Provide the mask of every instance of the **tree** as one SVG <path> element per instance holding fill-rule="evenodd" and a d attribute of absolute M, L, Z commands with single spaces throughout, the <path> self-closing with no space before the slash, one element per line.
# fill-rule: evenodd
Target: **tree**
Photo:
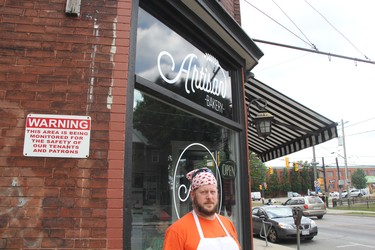
<path fill-rule="evenodd" d="M 289 178 L 289 173 L 288 169 L 284 168 L 282 174 L 282 179 L 281 181 L 280 190 L 285 192 L 286 195 L 287 193 L 287 192 L 291 190 L 291 186 Z"/>
<path fill-rule="evenodd" d="M 251 152 L 250 155 L 250 171 L 251 183 L 251 187 L 252 191 L 262 191 L 259 189 L 259 185 L 262 185 L 266 180 L 267 167 L 265 165 L 258 157 L 255 153 Z"/>
<path fill-rule="evenodd" d="M 138 101 L 136 106 L 134 109 L 133 120 L 134 128 L 141 132 L 143 136 L 147 139 L 150 144 L 164 146 L 170 144 L 170 141 L 191 141 L 189 140 L 212 142 L 219 141 L 221 137 L 221 128 L 214 124 L 203 119 L 194 116 L 186 112 L 164 103 L 147 95 L 143 95 L 143 99 Z"/>
<path fill-rule="evenodd" d="M 291 190 L 289 191 L 292 191 L 296 192 L 301 193 L 302 189 L 302 181 L 299 172 L 300 171 L 290 170 L 290 174 Z"/>
<path fill-rule="evenodd" d="M 280 186 L 280 182 L 277 171 L 274 171 L 273 174 L 269 175 L 268 182 L 267 180 L 268 185 L 268 189 L 269 195 L 273 197 L 277 197 L 279 196 Z"/>
<path fill-rule="evenodd" d="M 306 194 L 308 189 L 313 189 L 314 185 L 314 182 L 313 169 L 309 163 L 306 162 L 302 164 L 301 178 L 302 186 L 302 188 L 301 186 L 302 192 L 300 193 L 304 193 Z"/>
<path fill-rule="evenodd" d="M 292 191 L 297 192 L 302 194 L 306 194 L 308 189 L 313 189 L 314 185 L 314 176 L 313 169 L 310 163 L 306 162 L 302 163 L 300 160 L 299 165 L 299 170 L 289 169 L 285 168 L 281 171 L 280 169 L 274 168 L 273 174 L 269 174 L 267 177 L 267 168 L 263 162 L 259 159 L 255 153 L 250 153 L 250 165 L 251 185 L 252 191 L 261 191 L 259 187 L 263 182 L 267 182 L 268 189 L 264 190 L 266 196 L 276 197 L 287 194 L 287 192 Z"/>
<path fill-rule="evenodd" d="M 365 177 L 366 177 L 366 175 L 363 169 L 357 169 L 351 176 L 351 182 L 354 187 L 358 189 L 363 189 L 367 187 L 367 181 Z"/>

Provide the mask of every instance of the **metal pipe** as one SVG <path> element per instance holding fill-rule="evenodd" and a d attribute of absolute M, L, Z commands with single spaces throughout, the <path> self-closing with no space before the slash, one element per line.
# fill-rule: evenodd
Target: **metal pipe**
<path fill-rule="evenodd" d="M 357 58 L 334 54 L 327 52 L 323 52 L 316 50 L 308 49 L 294 46 L 283 44 L 267 41 L 256 39 L 252 39 L 253 41 L 267 44 L 284 47 L 287 48 L 305 51 L 313 53 L 326 55 L 330 57 L 336 57 L 340 58 L 345 59 L 361 62 L 373 64 L 375 64 L 375 62 L 370 60 L 366 60 Z"/>

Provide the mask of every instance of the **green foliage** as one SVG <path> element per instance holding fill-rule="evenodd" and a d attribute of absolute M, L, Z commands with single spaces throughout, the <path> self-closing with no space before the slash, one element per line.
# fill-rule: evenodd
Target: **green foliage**
<path fill-rule="evenodd" d="M 282 191 L 286 193 L 290 191 L 291 191 L 291 185 L 289 179 L 289 173 L 288 169 L 284 168 L 281 176 L 282 178 L 280 189 Z"/>
<path fill-rule="evenodd" d="M 367 183 L 366 176 L 366 175 L 363 169 L 358 169 L 353 173 L 351 175 L 351 182 L 354 187 L 358 189 L 363 189 L 367 187 L 366 181 Z"/>
<path fill-rule="evenodd" d="M 346 205 L 337 206 L 333 209 L 338 210 L 350 210 L 350 214 L 349 212 L 348 214 L 356 215 L 367 216 L 375 217 L 375 208 L 375 203 L 368 200 L 366 202 L 358 203 L 351 204 L 350 206 Z M 371 213 L 366 213 L 366 212 L 370 212 Z"/>
<path fill-rule="evenodd" d="M 250 155 L 250 168 L 251 186 L 251 190 L 254 191 L 260 191 L 259 186 L 260 185 L 267 180 L 266 179 L 267 168 L 263 162 L 259 159 L 255 153 L 251 152 Z"/>
<path fill-rule="evenodd" d="M 291 190 L 292 191 L 300 193 L 303 191 L 302 188 L 302 179 L 299 173 L 299 171 L 290 170 L 290 174 Z"/>
<path fill-rule="evenodd" d="M 280 181 L 277 174 L 277 171 L 273 171 L 275 172 L 271 175 L 269 177 L 268 182 L 267 180 L 268 186 L 268 191 L 270 196 L 274 197 L 278 197 L 280 194 L 280 188 L 281 186 Z"/>
<path fill-rule="evenodd" d="M 134 109 L 133 120 L 134 128 L 140 131 L 145 138 L 147 138 L 148 142 L 154 145 L 168 145 L 172 140 L 177 141 L 189 141 L 193 139 L 196 141 L 206 141 L 213 142 L 218 141 L 221 137 L 221 128 L 218 126 L 205 120 L 201 119 L 181 110 L 177 109 L 174 107 L 163 103 L 158 100 L 143 94 L 143 99 L 138 101 L 136 106 Z"/>
<path fill-rule="evenodd" d="M 274 169 L 273 174 L 267 175 L 268 170 L 264 163 L 259 159 L 255 153 L 250 153 L 250 164 L 251 186 L 251 191 L 260 191 L 259 187 L 263 182 L 267 182 L 268 189 L 265 192 L 266 196 L 274 197 L 278 197 L 281 195 L 285 195 L 285 193 L 280 193 L 290 191 L 297 192 L 301 194 L 306 194 L 308 189 L 313 189 L 314 185 L 314 175 L 313 170 L 310 163 L 306 162 L 299 162 L 299 170 L 294 172 L 294 168 L 289 168 L 291 169 L 284 168 L 280 174 L 280 170 Z"/>
<path fill-rule="evenodd" d="M 264 163 L 262 163 L 255 153 L 250 153 L 250 165 L 251 185 L 252 191 L 260 191 L 259 187 L 263 182 L 267 183 L 268 188 L 265 192 L 265 195 L 269 197 L 278 197 L 285 194 L 290 191 L 297 192 L 302 194 L 306 194 L 308 189 L 313 189 L 313 170 L 311 164 L 307 162 L 299 162 L 299 170 L 294 172 L 294 168 L 287 169 L 285 167 L 280 174 L 280 169 L 274 169 L 273 174 L 267 175 L 268 170 Z"/>
<path fill-rule="evenodd" d="M 314 182 L 313 179 L 314 179 L 313 174 L 313 169 L 311 165 L 306 162 L 303 165 L 303 167 L 300 173 L 301 179 L 301 185 L 302 193 L 306 192 L 308 189 L 312 189 L 314 184 L 312 183 Z"/>

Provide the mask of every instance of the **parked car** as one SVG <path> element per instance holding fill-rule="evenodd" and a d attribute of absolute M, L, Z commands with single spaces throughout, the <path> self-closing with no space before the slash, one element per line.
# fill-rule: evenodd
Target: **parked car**
<path fill-rule="evenodd" d="M 253 232 L 256 235 L 265 235 L 263 225 L 263 221 L 265 222 L 265 226 L 268 240 L 273 243 L 283 239 L 295 239 L 297 236 L 297 230 L 296 226 L 294 222 L 292 209 L 289 207 L 277 205 L 270 206 L 262 206 L 253 208 L 252 212 Z M 302 216 L 301 220 L 300 231 L 300 239 L 311 240 L 318 234 L 318 230 L 317 226 L 315 222 L 309 218 Z"/>
<path fill-rule="evenodd" d="M 322 199 L 317 196 L 306 196 L 302 197 L 293 197 L 288 199 L 283 205 L 291 207 L 291 208 L 296 207 L 300 207 L 303 211 L 303 215 L 308 217 L 315 216 L 319 219 L 322 219 L 323 217 L 326 213 L 326 205 L 323 201 Z"/>
<path fill-rule="evenodd" d="M 353 197 L 361 197 L 366 194 L 364 190 L 358 189 L 352 189 L 354 190 L 350 190 L 350 196 Z"/>

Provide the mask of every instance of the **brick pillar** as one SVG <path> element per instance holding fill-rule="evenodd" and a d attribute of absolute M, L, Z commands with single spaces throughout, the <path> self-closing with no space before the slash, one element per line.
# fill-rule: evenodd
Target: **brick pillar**
<path fill-rule="evenodd" d="M 108 200 L 107 221 L 107 229 L 108 249 L 123 249 L 123 210 L 124 170 L 126 166 L 124 166 L 125 155 L 124 151 L 125 143 L 125 130 L 126 100 L 128 73 L 129 39 L 130 35 L 131 4 L 133 2 L 129 0 L 120 0 L 117 5 L 117 11 L 118 13 L 116 27 L 116 41 L 113 47 L 116 51 L 114 58 L 113 85 L 112 88 L 112 101 L 110 114 L 109 135 L 108 170 L 108 183 L 107 196 Z"/>

